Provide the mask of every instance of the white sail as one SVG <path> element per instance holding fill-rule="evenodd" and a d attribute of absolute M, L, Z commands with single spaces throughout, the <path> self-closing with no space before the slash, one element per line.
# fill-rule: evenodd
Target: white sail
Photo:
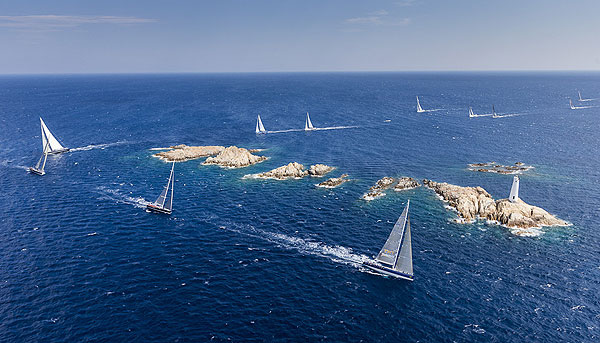
<path fill-rule="evenodd" d="M 314 127 L 310 119 L 309 113 L 307 111 L 307 115 L 305 125 L 305 130 L 310 130 L 314 129 Z"/>
<path fill-rule="evenodd" d="M 156 198 L 155 204 L 164 209 L 172 210 L 173 195 L 174 177 L 173 178 L 174 172 L 174 166 L 175 162 L 173 162 L 172 167 L 169 178 L 167 184 L 157 199 Z M 170 195 L 168 194 L 170 190 Z"/>
<path fill-rule="evenodd" d="M 582 99 L 580 91 L 578 91 L 579 101 L 584 101 L 584 99 Z"/>
<path fill-rule="evenodd" d="M 472 109 L 472 107 L 469 107 L 469 117 L 475 117 L 475 115 Z"/>
<path fill-rule="evenodd" d="M 410 227 L 408 211 L 409 211 L 409 201 L 406 207 L 396 223 L 385 244 L 376 258 L 377 261 L 400 272 L 411 276 L 413 275 L 412 260 L 412 250 L 410 238 Z"/>
<path fill-rule="evenodd" d="M 52 153 L 64 151 L 68 150 L 60 144 L 60 143 L 53 135 L 47 127 L 40 116 L 41 125 L 42 145 L 44 150 L 48 153 Z"/>
<path fill-rule="evenodd" d="M 263 125 L 260 115 L 258 115 L 257 120 L 256 129 L 256 133 L 265 133 L 266 131 Z"/>
<path fill-rule="evenodd" d="M 417 113 L 421 113 L 425 112 L 421 106 L 420 103 L 418 96 L 416 97 L 417 103 Z"/>
<path fill-rule="evenodd" d="M 509 201 L 512 202 L 516 202 L 519 198 L 519 178 L 518 176 L 514 176 L 509 197 Z"/>
<path fill-rule="evenodd" d="M 498 118 L 501 116 L 498 116 L 495 110 L 495 108 L 493 104 L 492 106 L 492 118 Z"/>

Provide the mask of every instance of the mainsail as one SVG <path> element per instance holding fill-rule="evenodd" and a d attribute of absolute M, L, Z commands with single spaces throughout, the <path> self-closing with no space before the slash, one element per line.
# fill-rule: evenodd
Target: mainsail
<path fill-rule="evenodd" d="M 260 115 L 258 115 L 257 119 L 256 128 L 256 130 L 255 128 L 256 133 L 266 133 L 266 131 L 263 125 Z"/>
<path fill-rule="evenodd" d="M 396 223 L 386 242 L 376 258 L 377 261 L 397 271 L 411 276 L 413 275 L 412 258 L 412 252 L 410 230 L 410 222 L 408 213 L 409 207 L 409 201 L 402 214 Z"/>
<path fill-rule="evenodd" d="M 41 125 L 42 145 L 45 152 L 50 153 L 55 153 L 69 150 L 64 147 L 61 144 L 53 135 L 47 127 L 44 122 L 40 116 Z M 46 149 L 47 146 L 47 151 Z"/>
<path fill-rule="evenodd" d="M 307 111 L 307 116 L 305 124 L 305 130 L 310 130 L 314 129 L 314 127 L 310 119 L 309 113 Z"/>
<path fill-rule="evenodd" d="M 157 199 L 156 198 L 155 204 L 164 209 L 171 211 L 172 209 L 173 198 L 174 182 L 174 177 L 173 179 L 174 172 L 174 168 L 175 162 L 173 162 L 172 167 L 169 178 L 167 184 Z M 170 196 L 168 195 L 170 189 Z"/>
<path fill-rule="evenodd" d="M 417 103 L 417 113 L 420 113 L 425 112 L 421 106 L 420 103 L 418 96 L 416 97 Z"/>

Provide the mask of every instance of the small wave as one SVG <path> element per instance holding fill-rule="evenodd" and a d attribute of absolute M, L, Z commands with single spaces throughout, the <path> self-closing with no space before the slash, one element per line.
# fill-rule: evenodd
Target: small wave
<path fill-rule="evenodd" d="M 150 202 L 141 197 L 132 197 L 121 193 L 119 189 L 115 190 L 102 186 L 95 188 L 103 195 L 98 199 L 103 200 L 110 200 L 114 201 L 118 203 L 122 203 L 132 205 L 138 208 L 145 208 Z"/>
<path fill-rule="evenodd" d="M 29 167 L 16 164 L 11 163 L 15 160 L 3 160 L 1 161 L 0 162 L 0 166 L 4 167 L 20 169 L 24 170 L 28 170 L 29 168 Z"/>
<path fill-rule="evenodd" d="M 509 228 L 511 234 L 522 237 L 539 237 L 544 232 L 538 228 L 530 228 L 526 229 L 520 228 Z"/>
<path fill-rule="evenodd" d="M 151 148 L 147 150 L 154 151 L 158 151 L 169 150 L 173 150 L 170 148 L 166 147 L 162 148 L 158 147 L 159 148 Z"/>
<path fill-rule="evenodd" d="M 125 144 L 128 142 L 126 141 L 117 141 L 119 142 L 100 144 L 94 144 L 76 148 L 71 149 L 69 150 L 73 152 L 82 151 L 86 151 L 94 149 L 106 149 L 104 148 L 120 145 Z"/>

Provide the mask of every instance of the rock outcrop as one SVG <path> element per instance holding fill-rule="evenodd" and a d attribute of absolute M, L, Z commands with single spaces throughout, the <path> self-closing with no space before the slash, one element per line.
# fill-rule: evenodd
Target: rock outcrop
<path fill-rule="evenodd" d="M 283 180 L 293 178 L 298 179 L 309 175 L 314 176 L 322 176 L 336 168 L 321 164 L 312 165 L 307 171 L 302 164 L 296 162 L 292 162 L 288 164 L 274 169 L 266 172 L 255 174 L 246 175 L 245 178 L 255 178 L 272 179 Z"/>
<path fill-rule="evenodd" d="M 154 156 L 168 162 L 181 162 L 194 159 L 216 155 L 222 152 L 226 148 L 223 146 L 189 146 L 183 144 L 169 147 L 172 150 L 158 152 L 152 156 Z"/>
<path fill-rule="evenodd" d="M 485 163 L 473 163 L 468 165 L 470 171 L 484 172 L 504 174 L 519 174 L 531 169 L 533 169 L 533 166 L 528 166 L 521 162 L 517 162 L 513 165 L 502 165 L 495 162 L 489 162 Z"/>
<path fill-rule="evenodd" d="M 239 168 L 249 166 L 263 161 L 267 159 L 267 157 L 263 156 L 254 155 L 244 148 L 239 148 L 235 146 L 230 146 L 221 151 L 217 156 L 213 157 L 208 157 L 202 165 L 218 165 L 223 167 L 234 168 Z"/>
<path fill-rule="evenodd" d="M 362 196 L 362 199 L 369 201 L 373 200 L 377 198 L 385 195 L 384 191 L 394 185 L 398 181 L 392 177 L 384 177 L 376 182 L 375 186 L 370 187 L 369 191 Z"/>
<path fill-rule="evenodd" d="M 505 226 L 512 228 L 527 229 L 545 226 L 563 226 L 570 225 L 566 222 L 557 218 L 541 208 L 527 204 L 520 199 L 514 202 L 504 199 L 494 201 L 490 194 L 481 187 L 464 187 L 453 185 L 446 183 L 439 183 L 425 179 L 423 183 L 428 187 L 434 190 L 443 200 L 447 201 L 450 206 L 457 211 L 462 222 L 467 221 L 472 221 L 479 218 L 496 221 Z M 518 234 L 529 235 L 528 231 L 520 230 L 512 232 Z"/>
<path fill-rule="evenodd" d="M 318 187 L 331 188 L 335 188 L 348 181 L 347 176 L 348 178 L 348 174 L 344 174 L 337 178 L 331 178 L 316 185 Z"/>
<path fill-rule="evenodd" d="M 394 190 L 397 191 L 401 191 L 416 188 L 422 185 L 415 179 L 410 177 L 403 177 L 398 180 L 398 183 L 394 186 Z"/>
<path fill-rule="evenodd" d="M 335 169 L 335 167 L 331 167 L 323 164 L 314 164 L 316 165 L 311 165 L 308 171 L 309 175 L 316 177 L 321 177 Z"/>

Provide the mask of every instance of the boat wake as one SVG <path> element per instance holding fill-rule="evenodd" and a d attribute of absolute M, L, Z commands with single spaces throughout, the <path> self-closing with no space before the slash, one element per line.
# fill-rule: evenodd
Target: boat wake
<path fill-rule="evenodd" d="M 360 126 L 333 126 L 331 127 L 313 128 L 308 130 L 302 129 L 291 129 L 283 130 L 267 131 L 265 132 L 269 134 L 272 133 L 278 133 L 297 132 L 301 132 L 308 131 L 306 132 L 314 131 L 318 131 L 333 130 L 344 129 L 357 128 Z"/>
<path fill-rule="evenodd" d="M 14 168 L 18 169 L 27 170 L 29 169 L 29 167 L 16 164 L 11 163 L 15 160 L 3 160 L 1 161 L 0 162 L 0 166 L 10 168 Z"/>
<path fill-rule="evenodd" d="M 146 205 L 150 204 L 150 202 L 141 197 L 133 197 L 122 193 L 117 188 L 116 190 L 110 189 L 104 186 L 101 186 L 96 188 L 100 193 L 102 195 L 97 199 L 102 200 L 108 200 L 113 201 L 117 203 L 128 204 L 138 208 L 146 208 Z"/>
<path fill-rule="evenodd" d="M 95 144 L 82 147 L 74 148 L 70 149 L 71 152 L 82 151 L 86 151 L 94 149 L 103 149 L 114 146 L 122 145 L 128 143 L 127 141 L 117 141 L 119 142 L 100 144 Z"/>
<path fill-rule="evenodd" d="M 260 239 L 274 244 L 285 249 L 294 250 L 305 255 L 311 255 L 326 258 L 334 262 L 353 266 L 359 268 L 363 262 L 369 259 L 366 255 L 354 253 L 351 248 L 335 245 L 329 245 L 325 243 L 279 233 L 272 232 L 256 228 L 252 226 L 244 226 L 241 228 L 236 224 L 231 227 L 220 227 L 224 229 Z"/>
<path fill-rule="evenodd" d="M 494 119 L 503 118 L 518 116 L 525 115 L 525 113 L 512 113 L 510 114 L 496 114 L 496 116 L 493 116 Z"/>

